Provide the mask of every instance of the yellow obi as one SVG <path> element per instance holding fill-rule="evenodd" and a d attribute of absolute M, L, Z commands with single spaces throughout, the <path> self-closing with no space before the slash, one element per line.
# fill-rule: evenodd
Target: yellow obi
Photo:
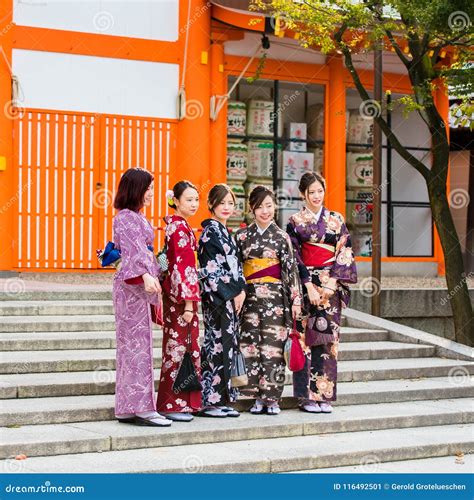
<path fill-rule="evenodd" d="M 272 258 L 253 258 L 244 261 L 243 268 L 245 278 L 247 283 L 253 284 L 256 283 L 279 283 L 281 280 L 281 273 L 280 260 Z"/>

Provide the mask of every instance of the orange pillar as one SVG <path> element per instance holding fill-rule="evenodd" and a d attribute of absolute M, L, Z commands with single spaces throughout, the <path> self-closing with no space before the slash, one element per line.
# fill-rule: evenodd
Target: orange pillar
<path fill-rule="evenodd" d="M 0 114 L 0 236 L 1 243 L 0 250 L 0 270 L 12 270 L 16 264 L 15 256 L 16 246 L 16 240 L 15 226 L 17 222 L 18 191 L 17 180 L 13 158 L 13 121 L 16 115 L 12 114 L 11 102 L 12 98 L 11 87 L 11 75 L 9 67 L 12 59 L 12 42 L 14 26 L 12 20 L 13 5 L 11 0 L 0 0 L 0 44 L 8 61 L 0 54 L 0 104 L 2 112 Z"/>
<path fill-rule="evenodd" d="M 211 122 L 210 127 L 210 174 L 211 184 L 226 182 L 226 159 L 227 109 L 227 101 L 220 111 L 216 120 Z M 211 73 L 210 92 L 211 96 L 223 96 L 227 91 L 227 85 L 226 76 L 224 72 L 224 50 L 223 43 L 213 39 L 211 46 Z"/>
<path fill-rule="evenodd" d="M 444 121 L 449 141 L 449 98 L 447 90 L 443 83 L 438 81 L 434 96 L 435 104 L 438 111 Z M 437 230 L 434 227 L 434 255 L 438 263 L 438 276 L 445 276 L 445 264 L 443 252 L 441 244 Z M 448 166 L 447 189 L 448 195 L 450 191 L 450 171 Z"/>
<path fill-rule="evenodd" d="M 175 167 L 171 173 L 171 184 L 182 179 L 188 179 L 198 187 L 201 195 L 201 205 L 197 214 L 190 222 L 193 227 L 198 227 L 201 220 L 208 215 L 205 201 L 210 183 L 210 121 L 209 117 L 210 97 L 209 87 L 210 71 L 210 4 L 205 0 L 191 0 L 190 12 L 188 17 L 187 2 L 180 2 L 180 41 L 183 47 L 180 65 L 180 85 L 182 80 L 183 71 L 186 71 L 184 80 L 186 95 L 186 117 L 178 123 L 176 162 Z M 184 68 L 185 39 L 187 30 L 189 32 L 186 68 Z"/>
<path fill-rule="evenodd" d="M 329 209 L 337 211 L 344 215 L 346 210 L 345 202 L 346 196 L 346 126 L 345 122 L 346 102 L 346 91 L 344 83 L 344 69 L 341 56 L 332 56 L 328 59 L 329 75 L 329 81 L 327 87 L 327 93 L 325 101 L 325 112 L 326 118 L 325 122 L 324 175 L 327 181 L 327 186 L 326 203 Z"/>

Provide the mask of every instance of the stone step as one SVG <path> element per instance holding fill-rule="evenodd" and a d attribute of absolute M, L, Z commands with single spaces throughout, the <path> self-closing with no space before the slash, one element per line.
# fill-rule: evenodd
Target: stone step
<path fill-rule="evenodd" d="M 27 457 L 111 451 L 153 447 L 182 446 L 195 444 L 303 436 L 353 432 L 459 424 L 468 424 L 474 422 L 474 409 L 469 399 L 453 399 L 441 401 L 432 400 L 420 402 L 391 403 L 353 406 L 338 406 L 334 413 L 314 415 L 294 410 L 285 411 L 275 419 L 243 413 L 238 419 L 230 418 L 219 420 L 197 417 L 190 424 L 173 423 L 170 428 L 158 429 L 119 424 L 115 421 L 86 422 L 73 424 L 59 424 L 27 426 L 4 428 L 0 431 L 0 458 L 5 459 L 24 453 Z"/>
<path fill-rule="evenodd" d="M 7 459 L 2 465 L 4 471 L 45 473 L 53 471 L 57 473 L 169 473 L 194 472 L 217 473 L 255 473 L 288 472 L 298 470 L 360 464 L 375 457 L 381 462 L 447 456 L 471 450 L 474 444 L 473 424 L 453 424 L 412 428 L 408 433 L 405 428 L 393 428 L 373 431 L 345 432 L 332 434 L 329 439 L 327 434 L 301 435 L 290 437 L 276 437 L 235 441 L 186 445 L 143 448 L 134 450 L 104 451 L 100 453 L 84 453 L 61 455 L 59 461 L 57 456 L 33 457 L 20 463 Z M 110 446 L 111 439 L 96 435 L 97 445 Z M 150 436 L 165 435 L 166 429 L 151 429 Z M 87 440 L 94 437 L 89 433 L 81 435 Z M 76 428 L 69 436 L 79 436 Z M 272 427 L 278 425 L 275 417 L 272 421 Z M 143 443 L 148 445 L 150 441 L 146 439 Z M 218 423 L 212 423 L 218 430 Z M 267 415 L 258 418 L 267 419 Z"/>
<path fill-rule="evenodd" d="M 3 316 L 0 323 L 0 332 L 53 332 L 113 330 L 115 329 L 115 322 L 114 315 L 94 315 L 90 316 L 76 315 L 62 315 L 38 316 L 34 317 L 28 316 Z"/>
<path fill-rule="evenodd" d="M 61 286 L 57 286 L 55 290 L 35 289 L 37 290 L 30 289 L 26 290 L 26 286 L 24 287 L 21 283 L 8 293 L 8 290 L 0 289 L 0 302 L 20 302 L 43 301 L 71 301 L 82 300 L 86 301 L 105 300 L 112 301 L 112 285 L 100 285 L 92 287 L 72 287 L 69 285 Z M 25 291 L 21 290 L 25 287 Z"/>
<path fill-rule="evenodd" d="M 310 470 L 295 471 L 291 473 L 310 473 L 314 474 L 321 473 L 330 473 L 334 474 L 343 473 L 355 474 L 364 473 L 376 474 L 378 473 L 389 474 L 393 473 L 402 474 L 411 474 L 428 473 L 433 474 L 437 473 L 442 474 L 471 474 L 474 469 L 474 454 L 459 454 L 441 457 L 412 460 L 405 460 L 390 462 L 367 461 L 365 464 L 340 467 L 334 467 Z"/>
<path fill-rule="evenodd" d="M 42 351 L 16 351 L 0 353 L 0 373 L 27 373 L 85 371 L 103 369 L 115 369 L 116 349 L 88 349 L 74 350 Z M 344 361 L 407 358 L 429 358 L 435 354 L 435 348 L 431 346 L 394 342 L 379 341 L 381 342 L 352 342 L 344 343 L 339 346 L 339 360 Z M 155 367 L 161 367 L 161 349 L 155 348 L 154 354 L 155 358 Z"/>
<path fill-rule="evenodd" d="M 42 316 L 65 315 L 113 315 L 113 305 L 111 300 L 77 300 L 75 301 L 10 301 L 0 302 L 0 317 L 5 316 Z"/>
<path fill-rule="evenodd" d="M 113 372 L 104 372 L 84 373 L 78 372 L 76 382 L 71 380 L 71 374 L 61 374 L 60 380 L 53 378 L 51 374 L 39 374 L 36 386 L 34 380 L 17 381 L 16 385 L 12 382 L 10 387 L 13 394 L 10 399 L 4 399 L 0 407 L 0 426 L 11 425 L 30 425 L 86 421 L 109 420 L 114 418 Z M 334 405 L 354 405 L 417 401 L 433 399 L 474 398 L 474 385 L 467 377 L 461 385 L 446 377 L 412 380 L 399 379 L 395 380 L 363 382 L 338 382 L 338 401 Z M 285 385 L 283 393 L 281 408 L 295 408 L 297 403 L 293 396 L 293 389 L 291 385 Z M 250 399 L 240 399 L 233 406 L 246 411 L 252 403 Z M 108 391 L 106 395 L 98 392 L 104 387 Z M 154 380 L 158 380 L 157 372 Z M 68 392 L 73 394 L 64 396 Z M 73 386 L 74 390 L 69 389 Z"/>
<path fill-rule="evenodd" d="M 0 351 L 20 351 L 43 350 L 100 349 L 115 348 L 115 330 L 103 331 L 96 331 L 60 332 L 4 332 L 0 333 Z M 342 327 L 341 332 L 341 342 L 362 342 L 387 341 L 389 336 L 387 331 L 383 330 L 369 330 L 361 328 Z M 161 328 L 156 327 L 154 337 L 154 347 L 161 346 L 162 337 Z"/>

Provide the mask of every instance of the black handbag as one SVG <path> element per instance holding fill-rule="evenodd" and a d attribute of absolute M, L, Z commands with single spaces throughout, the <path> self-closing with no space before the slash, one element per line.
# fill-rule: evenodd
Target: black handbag
<path fill-rule="evenodd" d="M 186 351 L 181 362 L 176 378 L 173 384 L 173 391 L 176 395 L 180 392 L 193 392 L 202 390 L 202 386 L 197 375 L 192 359 L 191 348 L 191 324 L 189 324 L 187 339 Z"/>

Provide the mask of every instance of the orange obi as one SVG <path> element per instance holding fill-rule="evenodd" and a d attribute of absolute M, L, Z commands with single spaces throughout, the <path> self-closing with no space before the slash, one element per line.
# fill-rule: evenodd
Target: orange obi
<path fill-rule="evenodd" d="M 279 259 L 265 258 L 253 258 L 244 261 L 243 268 L 244 275 L 247 283 L 253 284 L 254 283 L 264 283 L 281 282 L 281 268 Z"/>
<path fill-rule="evenodd" d="M 332 245 L 321 243 L 316 243 L 304 242 L 302 245 L 302 259 L 305 266 L 310 267 L 323 267 L 329 265 L 335 261 L 335 247 Z"/>

